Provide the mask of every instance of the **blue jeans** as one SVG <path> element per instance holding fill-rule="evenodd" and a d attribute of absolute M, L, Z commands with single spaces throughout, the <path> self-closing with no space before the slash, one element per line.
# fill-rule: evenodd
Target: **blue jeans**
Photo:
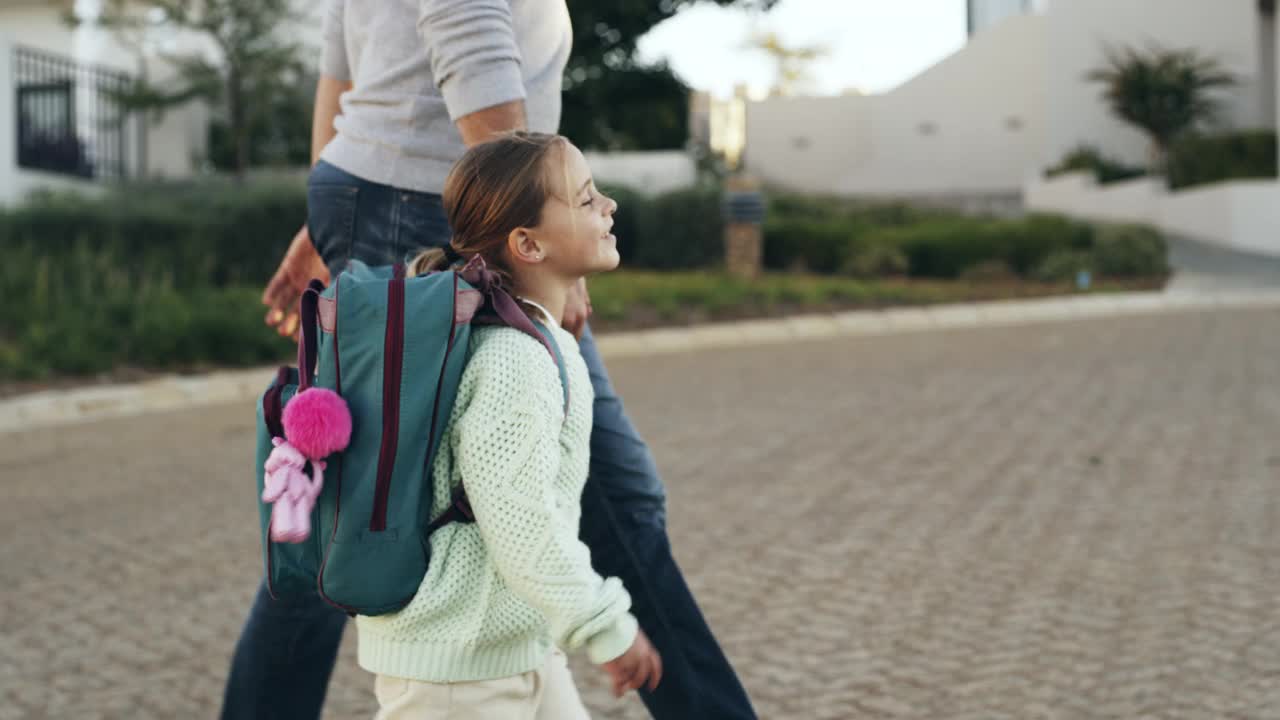
<path fill-rule="evenodd" d="M 656 720 L 711 720 L 756 717 L 746 693 L 704 619 L 672 555 L 665 525 L 665 492 L 650 451 L 633 426 L 613 388 L 588 327 L 579 344 L 595 390 L 590 472 L 584 491 L 581 534 L 599 574 L 619 577 L 633 598 L 632 612 L 663 658 L 665 676 L 656 692 L 640 691 L 641 698 Z M 263 584 L 259 589 L 233 658 L 222 710 L 223 720 L 311 720 L 319 717 L 347 617 L 315 596 L 302 601 L 272 601 Z M 442 245 L 450 238 L 439 195 L 403 191 L 359 179 L 323 161 L 311 173 L 308 189 L 308 224 L 313 242 L 335 277 L 351 258 L 373 265 L 401 262 L 423 248 Z"/>

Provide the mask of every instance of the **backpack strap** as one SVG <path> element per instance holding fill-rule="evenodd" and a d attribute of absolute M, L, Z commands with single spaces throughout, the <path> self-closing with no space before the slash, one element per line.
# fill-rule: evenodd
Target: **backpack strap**
<path fill-rule="evenodd" d="M 451 506 L 445 512 L 429 524 L 426 530 L 428 536 L 437 529 L 452 522 L 469 523 L 474 522 L 475 517 L 464 489 L 461 485 L 453 491 Z"/>
<path fill-rule="evenodd" d="M 473 319 L 474 324 L 496 324 L 505 325 L 521 331 L 539 341 L 551 355 L 559 370 L 565 399 L 564 409 L 567 418 L 569 403 L 569 388 L 562 355 L 552 333 L 542 323 L 533 321 L 501 285 L 496 275 L 488 269 L 482 257 L 476 255 L 456 273 L 481 292 L 486 299 L 485 305 Z"/>
<path fill-rule="evenodd" d="M 281 366 L 278 371 L 276 378 L 263 397 L 262 405 L 264 420 L 268 430 L 272 437 L 284 437 L 284 432 L 282 422 L 283 403 L 282 398 L 283 392 L 290 379 L 290 372 L 288 366 Z"/>
<path fill-rule="evenodd" d="M 319 279 L 312 279 L 300 298 L 299 308 L 301 337 L 298 346 L 299 392 L 310 387 L 314 381 L 318 356 L 318 307 L 320 293 L 326 288 Z"/>
<path fill-rule="evenodd" d="M 478 317 L 477 322 L 484 324 L 504 324 L 523 331 L 539 340 L 550 353 L 559 373 L 563 393 L 565 420 L 568 415 L 570 395 L 567 371 L 563 356 L 553 334 L 543 322 L 532 321 L 506 292 L 500 288 L 489 286 L 481 292 L 486 292 L 497 318 L 490 316 Z M 475 520 L 474 513 L 467 498 L 464 484 L 453 490 L 451 506 L 427 526 L 426 532 L 428 536 L 437 529 L 453 522 L 469 523 Z M 478 284 L 475 280 L 467 280 L 474 285 Z M 506 303 L 498 299 L 505 298 Z"/>
<path fill-rule="evenodd" d="M 563 356 L 552 332 L 541 322 L 534 321 L 533 325 L 543 343 L 551 353 L 558 370 L 563 392 L 565 416 L 567 420 L 570 396 L 568 376 Z"/>

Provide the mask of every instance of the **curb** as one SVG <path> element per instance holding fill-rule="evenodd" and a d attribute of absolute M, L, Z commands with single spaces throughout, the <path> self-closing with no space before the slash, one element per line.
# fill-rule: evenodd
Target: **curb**
<path fill-rule="evenodd" d="M 941 330 L 1006 326 L 1132 315 L 1251 308 L 1280 308 L 1280 290 L 1249 290 L 1212 293 L 1187 293 L 1133 292 L 1072 297 L 865 310 L 608 334 L 597 337 L 598 348 L 605 358 L 637 357 L 703 350 L 767 345 L 785 342 Z M 0 401 L 0 434 L 221 403 L 251 402 L 259 396 L 275 372 L 272 366 L 183 377 L 174 376 L 133 384 L 46 391 Z"/>

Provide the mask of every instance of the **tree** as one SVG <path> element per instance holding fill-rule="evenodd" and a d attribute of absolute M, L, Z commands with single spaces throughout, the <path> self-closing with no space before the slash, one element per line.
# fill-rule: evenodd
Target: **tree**
<path fill-rule="evenodd" d="M 1210 92 L 1236 84 L 1235 77 L 1221 67 L 1217 60 L 1201 56 L 1194 49 L 1174 50 L 1153 46 L 1145 51 L 1132 48 L 1118 50 L 1110 48 L 1106 51 L 1106 65 L 1088 73 L 1087 79 L 1103 85 L 1103 96 L 1116 116 L 1140 129 L 1150 137 L 1152 170 L 1162 171 L 1169 147 L 1178 136 L 1216 118 L 1221 105 Z"/>
<path fill-rule="evenodd" d="M 303 70 L 296 43 L 284 39 L 283 31 L 295 17 L 289 0 L 110 0 L 98 23 L 124 31 L 133 31 L 133 37 L 159 30 L 193 34 L 209 41 L 211 53 L 188 47 L 180 51 L 160 49 L 156 53 L 176 70 L 174 79 L 164 82 L 153 82 L 145 72 L 138 76 L 131 87 L 116 97 L 126 110 L 148 110 L 158 112 L 199 98 L 224 107 L 232 170 L 241 178 L 251 160 L 250 141 L 254 131 L 270 117 L 279 97 L 293 97 Z"/>
<path fill-rule="evenodd" d="M 637 40 L 649 30 L 695 0 L 567 0 L 574 28 L 573 49 L 565 72 L 561 132 L 584 148 L 618 150 L 683 148 L 688 136 L 688 89 L 665 63 L 646 65 L 637 60 Z M 767 10 L 778 0 L 713 0 L 717 5 Z"/>
<path fill-rule="evenodd" d="M 791 95 L 807 86 L 811 80 L 810 66 L 813 61 L 829 54 L 829 48 L 821 45 L 805 46 L 787 46 L 775 32 L 765 32 L 753 35 L 749 42 L 749 47 L 765 52 L 774 62 L 777 68 L 777 74 L 772 91 L 774 95 Z"/>

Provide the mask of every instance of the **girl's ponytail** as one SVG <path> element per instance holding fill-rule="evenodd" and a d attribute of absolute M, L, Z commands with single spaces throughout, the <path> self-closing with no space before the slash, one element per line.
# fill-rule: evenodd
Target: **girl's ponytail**
<path fill-rule="evenodd" d="M 409 262 L 406 274 L 410 278 L 446 269 L 455 263 L 459 257 L 455 250 L 452 254 L 448 251 L 453 249 L 451 245 L 446 248 L 431 248 L 421 252 Z"/>

